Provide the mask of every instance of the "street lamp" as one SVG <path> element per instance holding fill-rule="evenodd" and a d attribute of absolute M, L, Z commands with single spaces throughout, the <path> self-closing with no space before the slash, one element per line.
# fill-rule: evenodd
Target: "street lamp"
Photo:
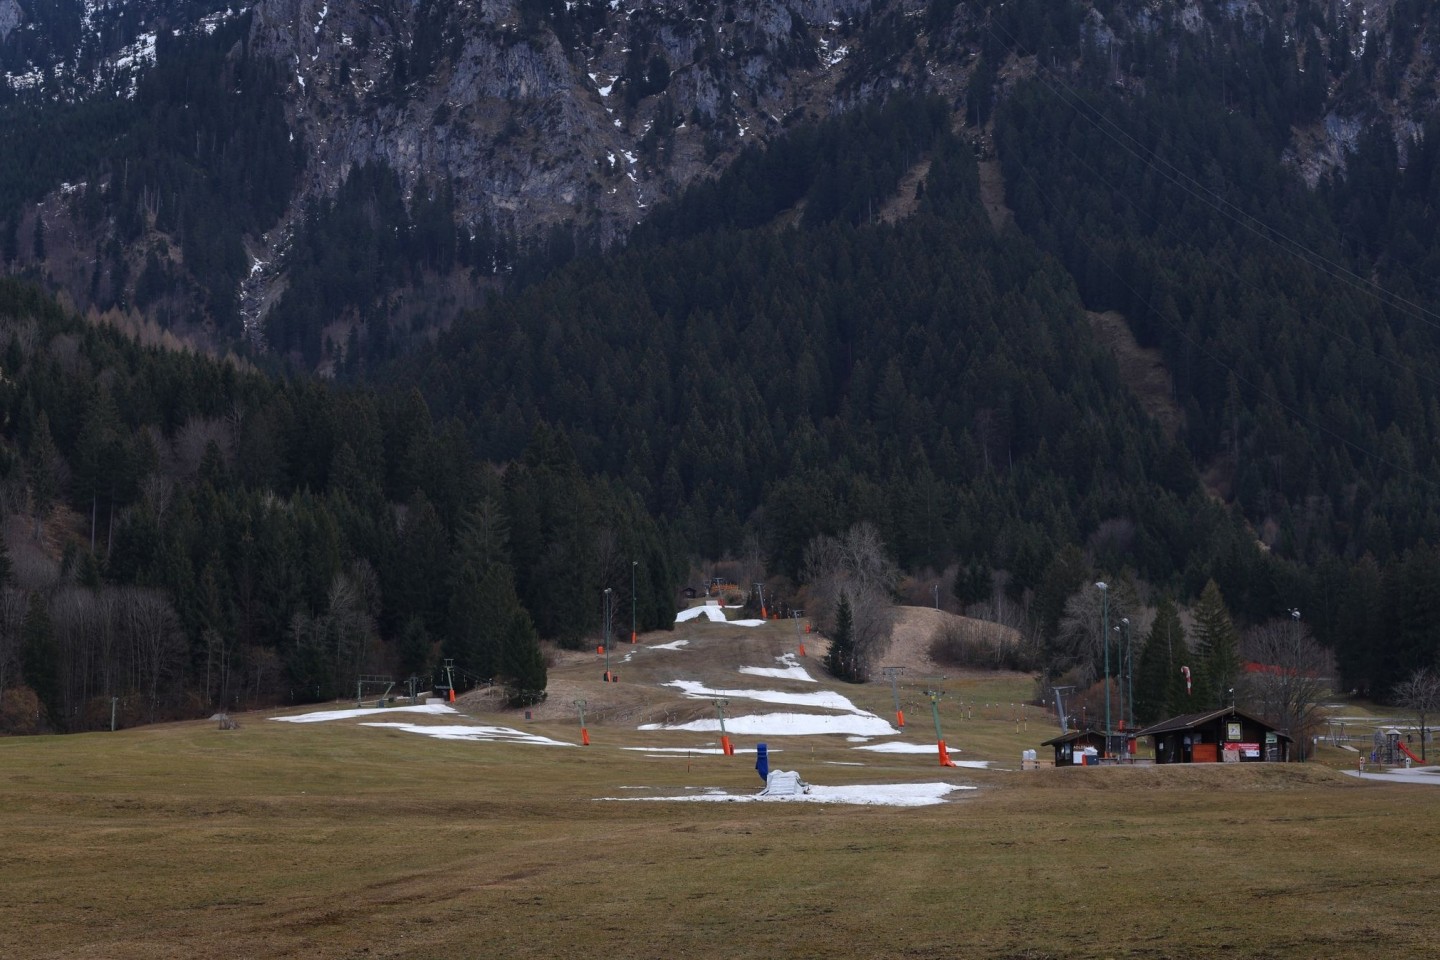
<path fill-rule="evenodd" d="M 603 642 L 605 657 L 605 671 L 604 678 L 605 682 L 613 682 L 610 664 L 610 624 L 613 604 L 612 589 L 608 587 L 604 589 L 603 602 Z"/>
<path fill-rule="evenodd" d="M 1297 607 L 1289 610 L 1293 627 L 1291 657 L 1298 656 L 1300 637 L 1300 612 Z M 1302 762 L 1305 758 L 1304 741 L 1298 735 L 1300 731 L 1292 729 L 1291 733 L 1296 739 L 1292 742 L 1296 744 L 1299 758 Z M 1423 747 L 1423 730 L 1422 732 L 1422 749 Z"/>
<path fill-rule="evenodd" d="M 631 644 L 636 643 L 637 634 L 636 627 L 636 572 L 638 561 L 632 561 L 632 623 Z"/>
<path fill-rule="evenodd" d="M 1106 755 L 1110 756 L 1111 746 L 1111 707 L 1109 643 L 1108 604 L 1108 584 L 1103 581 L 1097 581 L 1094 586 L 1102 593 L 1102 634 L 1104 649 L 1105 718 L 1105 747 Z"/>
<path fill-rule="evenodd" d="M 1132 732 L 1135 727 L 1135 721 L 1133 687 L 1133 673 L 1134 669 L 1129 617 L 1122 617 L 1121 622 L 1125 639 L 1125 671 L 1127 690 L 1126 697 L 1128 708 L 1128 727 Z"/>

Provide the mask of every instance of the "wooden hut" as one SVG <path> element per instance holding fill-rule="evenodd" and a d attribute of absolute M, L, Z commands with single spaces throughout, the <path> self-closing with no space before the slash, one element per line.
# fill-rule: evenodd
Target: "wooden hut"
<path fill-rule="evenodd" d="M 1232 706 L 1206 712 L 1179 716 L 1136 731 L 1133 737 L 1153 737 L 1155 763 L 1248 762 L 1286 762 L 1289 758 L 1291 737 L 1266 722 L 1237 710 Z"/>
<path fill-rule="evenodd" d="M 1084 765 L 1084 755 L 1087 747 L 1093 747 L 1098 755 L 1103 755 L 1105 747 L 1103 732 L 1090 730 L 1071 731 L 1043 742 L 1041 746 L 1052 746 L 1055 754 L 1054 766 Z"/>

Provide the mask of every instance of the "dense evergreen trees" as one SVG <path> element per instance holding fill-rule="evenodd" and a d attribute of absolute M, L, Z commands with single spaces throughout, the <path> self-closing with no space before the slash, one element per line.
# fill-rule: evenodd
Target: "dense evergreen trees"
<path fill-rule="evenodd" d="M 535 621 L 546 624 L 543 635 L 575 642 L 599 625 L 595 599 L 606 585 L 621 593 L 635 573 L 638 627 L 650 630 L 673 622 L 674 563 L 659 529 L 629 493 L 578 472 L 562 436 L 542 426 L 509 477 L 479 460 L 461 430 L 434 420 L 414 392 L 379 393 L 329 390 L 310 383 L 275 383 L 215 361 L 139 348 L 106 329 L 83 326 L 27 287 L 0 282 L 0 340 L 6 355 L 0 410 L 4 431 L 6 503 L 31 503 L 14 580 L 30 596 L 18 661 L 6 682 L 26 682 L 41 698 L 53 727 L 76 729 L 108 720 L 109 696 L 122 698 L 121 721 L 173 715 L 193 695 L 216 705 L 350 695 L 358 673 L 427 673 L 441 655 L 455 658 L 464 686 L 495 678 L 517 705 L 543 698 L 546 672 Z"/>

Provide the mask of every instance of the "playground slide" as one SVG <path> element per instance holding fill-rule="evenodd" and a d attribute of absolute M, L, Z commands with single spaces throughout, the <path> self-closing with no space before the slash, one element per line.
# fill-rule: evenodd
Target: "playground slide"
<path fill-rule="evenodd" d="M 1415 754 L 1407 747 L 1405 743 L 1397 740 L 1396 747 L 1408 757 L 1416 763 L 1422 763 L 1421 758 Z"/>

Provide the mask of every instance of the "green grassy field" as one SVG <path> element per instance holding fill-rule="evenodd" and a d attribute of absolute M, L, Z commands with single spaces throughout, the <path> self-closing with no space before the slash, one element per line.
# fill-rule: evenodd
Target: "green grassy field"
<path fill-rule="evenodd" d="M 97 735 L 0 740 L 1 956 L 30 958 L 361 957 L 1175 957 L 1432 957 L 1440 789 L 1357 782 L 1324 765 L 942 771 L 930 755 L 860 755 L 841 737 L 770 738 L 778 765 L 822 784 L 948 781 L 976 786 L 941 805 L 912 809 L 802 804 L 623 802 L 596 798 L 676 795 L 698 787 L 750 794 L 761 786 L 750 757 L 645 755 L 619 747 L 676 742 L 675 733 L 638 733 L 635 723 L 592 723 L 589 749 L 444 741 L 344 722 L 288 725 L 246 715 L 232 732 L 201 721 Z M 947 739 L 1006 768 L 1051 732 L 1032 715 L 1021 732 L 1003 716 L 946 717 Z M 964 699 L 1008 704 L 1021 679 L 953 681 L 947 712 Z M 569 741 L 579 740 L 575 723 L 558 715 L 528 724 L 514 715 L 478 718 Z M 889 687 L 834 688 L 886 716 Z M 557 688 L 584 692 L 591 664 L 556 669 Z M 924 741 L 930 717 L 911 706 L 910 739 Z M 625 668 L 645 688 L 643 663 Z"/>

